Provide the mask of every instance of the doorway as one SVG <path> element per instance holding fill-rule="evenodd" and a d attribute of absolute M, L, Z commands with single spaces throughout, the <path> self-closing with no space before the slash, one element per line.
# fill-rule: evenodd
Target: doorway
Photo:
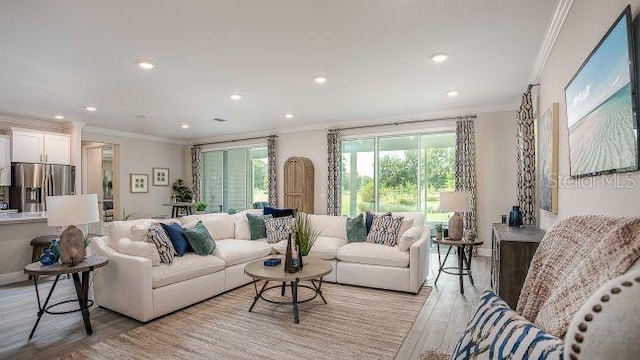
<path fill-rule="evenodd" d="M 94 193 L 98 196 L 100 216 L 100 222 L 95 224 L 90 224 L 89 233 L 102 235 L 106 233 L 106 224 L 119 219 L 120 210 L 119 191 L 119 145 L 116 144 L 82 141 L 82 194 Z"/>

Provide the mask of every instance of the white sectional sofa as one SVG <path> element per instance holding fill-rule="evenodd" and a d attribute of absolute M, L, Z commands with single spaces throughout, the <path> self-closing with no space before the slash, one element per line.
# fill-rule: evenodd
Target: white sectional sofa
<path fill-rule="evenodd" d="M 286 245 L 284 241 L 274 244 L 268 243 L 267 239 L 249 240 L 250 234 L 246 212 L 261 213 L 261 210 L 248 210 L 234 215 L 218 214 L 192 215 L 166 221 L 179 222 L 186 226 L 201 220 L 216 241 L 216 248 L 212 255 L 204 256 L 188 253 L 181 257 L 175 257 L 172 265 L 160 264 L 154 266 L 149 258 L 124 254 L 117 250 L 120 238 L 140 239 L 140 233 L 154 221 L 149 219 L 113 222 L 108 225 L 109 236 L 94 238 L 91 243 L 93 254 L 109 257 L 109 264 L 95 273 L 94 286 L 95 302 L 101 306 L 145 322 L 251 282 L 251 278 L 244 275 L 244 267 L 249 262 L 285 253 Z M 422 236 L 410 246 L 409 250 L 403 252 L 397 247 L 366 243 L 347 243 L 346 217 L 322 215 L 309 215 L 313 226 L 320 230 L 320 235 L 308 256 L 326 260 L 332 264 L 334 271 L 325 277 L 324 281 L 417 293 L 426 279 L 429 267 L 429 228 L 422 226 L 424 219 L 422 213 L 396 213 L 415 220 L 413 225 L 421 228 Z"/>

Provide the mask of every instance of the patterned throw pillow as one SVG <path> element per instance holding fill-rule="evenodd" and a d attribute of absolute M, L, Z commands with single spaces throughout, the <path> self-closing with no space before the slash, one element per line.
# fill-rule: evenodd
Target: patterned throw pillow
<path fill-rule="evenodd" d="M 171 264 L 173 261 L 175 255 L 177 255 L 173 246 L 170 240 L 160 224 L 154 222 L 149 228 L 144 240 L 155 245 L 158 250 L 160 257 L 161 263 Z"/>
<path fill-rule="evenodd" d="M 375 216 L 391 216 L 391 212 L 387 212 L 382 214 L 374 214 L 373 212 L 367 211 L 366 214 L 366 234 L 368 235 L 372 226 L 373 222 Z"/>
<path fill-rule="evenodd" d="M 265 220 L 274 217 L 271 215 L 260 215 L 247 213 L 246 216 L 247 216 L 250 232 L 250 239 L 253 240 L 261 239 L 267 237 L 266 233 L 266 229 Z"/>
<path fill-rule="evenodd" d="M 395 246 L 398 238 L 398 234 L 404 217 L 400 216 L 397 217 L 385 215 L 382 216 L 374 215 L 374 219 L 369 233 L 367 236 L 367 242 L 372 243 L 382 244 L 390 246 Z"/>
<path fill-rule="evenodd" d="M 452 355 L 450 359 L 563 359 L 563 340 L 547 333 L 509 308 L 507 304 L 491 291 L 487 290 L 483 294 L 478 305 Z"/>
<path fill-rule="evenodd" d="M 287 240 L 292 232 L 295 224 L 295 219 L 290 216 L 285 217 L 281 217 L 277 218 L 265 219 L 266 232 L 267 238 L 269 243 L 275 243 L 283 240 Z"/>

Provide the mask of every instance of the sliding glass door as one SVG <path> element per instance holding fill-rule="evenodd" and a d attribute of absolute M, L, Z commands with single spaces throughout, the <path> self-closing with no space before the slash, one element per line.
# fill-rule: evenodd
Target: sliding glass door
<path fill-rule="evenodd" d="M 253 207 L 253 202 L 268 200 L 268 172 L 267 147 L 254 147 L 203 152 L 203 194 L 202 201 L 207 203 L 209 211 L 233 213 Z"/>
<path fill-rule="evenodd" d="M 414 134 L 398 136 L 387 136 L 358 139 L 346 139 L 342 141 L 342 215 L 354 216 L 363 211 L 397 212 L 418 211 L 424 212 L 427 223 L 446 222 L 449 214 L 439 212 L 439 192 L 453 190 L 455 186 L 455 134 L 451 132 L 428 134 Z"/>

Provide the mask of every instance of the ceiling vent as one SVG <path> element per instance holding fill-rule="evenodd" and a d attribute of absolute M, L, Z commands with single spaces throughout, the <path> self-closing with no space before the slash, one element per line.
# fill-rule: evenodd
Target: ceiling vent
<path fill-rule="evenodd" d="M 215 118 L 212 120 L 219 122 L 225 122 L 228 120 L 221 118 Z"/>

